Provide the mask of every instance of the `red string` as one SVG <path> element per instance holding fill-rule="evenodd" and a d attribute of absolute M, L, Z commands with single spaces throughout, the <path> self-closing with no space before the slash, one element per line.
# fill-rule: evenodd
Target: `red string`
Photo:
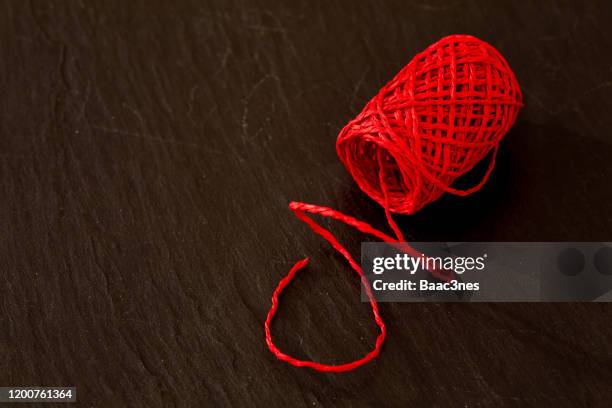
<path fill-rule="evenodd" d="M 422 255 L 406 243 L 400 230 L 392 218 L 391 213 L 412 214 L 445 193 L 464 196 L 479 190 L 486 182 L 493 170 L 500 141 L 515 121 L 522 103 L 522 95 L 517 81 L 504 58 L 490 45 L 474 37 L 466 35 L 453 35 L 444 38 L 420 53 L 371 99 L 361 113 L 341 130 L 336 143 L 337 154 L 361 189 L 384 208 L 388 224 L 395 234 L 395 239 L 375 229 L 368 224 L 329 208 L 292 201 L 289 206 L 296 216 L 327 241 L 342 255 L 360 278 L 369 300 L 375 321 L 380 330 L 373 350 L 361 358 L 346 364 L 328 365 L 294 358 L 280 351 L 273 342 L 270 327 L 278 307 L 280 295 L 299 270 L 308 264 L 308 258 L 299 261 L 279 283 L 272 297 L 272 304 L 265 323 L 266 342 L 272 353 L 279 359 L 300 367 L 306 367 L 325 372 L 342 372 L 352 370 L 368 362 L 377 356 L 386 336 L 386 329 L 374 297 L 362 269 L 332 233 L 315 222 L 307 213 L 335 219 L 397 247 L 413 256 Z M 463 190 L 451 187 L 456 179 L 470 170 L 487 155 L 491 154 L 489 165 L 482 179 L 473 187 Z M 447 280 L 452 278 L 452 271 L 429 271 L 438 278 Z"/>
<path fill-rule="evenodd" d="M 385 325 L 380 315 L 377 303 L 372 293 L 361 268 L 347 251 L 331 232 L 319 225 L 304 213 L 309 212 L 338 220 L 354 227 L 361 231 L 375 236 L 387 242 L 396 242 L 394 239 L 364 223 L 344 214 L 328 208 L 305 203 L 291 202 L 289 206 L 297 217 L 308 224 L 313 231 L 325 239 L 348 261 L 350 266 L 359 276 L 369 299 L 375 321 L 380 330 L 374 349 L 363 357 L 347 364 L 333 365 L 322 364 L 311 361 L 300 360 L 281 352 L 273 342 L 270 330 L 270 325 L 278 307 L 279 297 L 284 288 L 294 279 L 296 272 L 308 264 L 309 258 L 304 259 L 296 263 L 286 276 L 279 283 L 272 296 L 272 305 L 268 313 L 265 324 L 266 342 L 272 353 L 279 359 L 299 367 L 309 367 L 322 372 L 342 372 L 352 370 L 368 362 L 377 356 L 386 336 L 386 330 Z"/>

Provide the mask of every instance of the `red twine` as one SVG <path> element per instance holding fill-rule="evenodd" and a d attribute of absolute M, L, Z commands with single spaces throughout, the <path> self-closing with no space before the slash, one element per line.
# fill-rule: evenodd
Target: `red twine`
<path fill-rule="evenodd" d="M 360 359 L 345 364 L 329 365 L 294 358 L 280 351 L 272 341 L 270 325 L 278 307 L 278 297 L 298 271 L 308 263 L 308 258 L 299 261 L 279 283 L 272 297 L 272 304 L 265 323 L 266 342 L 272 353 L 279 359 L 300 367 L 308 367 L 325 372 L 340 372 L 349 371 L 363 365 L 377 356 L 386 336 L 386 329 L 376 302 L 361 268 L 330 231 L 320 226 L 306 214 L 316 214 L 340 221 L 385 242 L 395 243 L 404 241 L 403 235 L 391 217 L 391 213 L 412 214 L 446 193 L 464 196 L 479 190 L 486 182 L 493 169 L 500 141 L 514 123 L 522 103 L 522 95 L 516 78 L 505 60 L 494 47 L 470 35 L 452 35 L 442 39 L 421 52 L 371 99 L 360 114 L 343 128 L 338 137 L 336 147 L 338 156 L 362 190 L 385 209 L 386 218 L 396 237 L 389 236 L 360 221 L 329 208 L 303 203 L 292 202 L 289 206 L 296 216 L 331 244 L 347 261 L 360 278 L 370 302 L 375 321 L 380 330 L 373 350 Z M 456 179 L 470 170 L 490 153 L 489 165 L 482 180 L 472 187 L 462 191 L 451 186 Z M 414 256 L 420 255 L 408 245 L 403 245 L 404 250 Z"/>

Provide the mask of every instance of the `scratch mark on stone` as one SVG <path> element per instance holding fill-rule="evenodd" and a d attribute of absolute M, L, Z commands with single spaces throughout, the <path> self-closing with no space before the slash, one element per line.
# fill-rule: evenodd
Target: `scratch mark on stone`
<path fill-rule="evenodd" d="M 240 121 L 242 130 L 241 136 L 243 143 L 246 143 L 246 138 L 248 135 L 248 126 L 249 104 L 251 99 L 262 85 L 269 79 L 273 79 L 280 82 L 280 80 L 278 76 L 271 74 L 265 74 L 259 81 L 253 85 L 247 94 L 242 100 L 243 108 L 242 116 Z"/>

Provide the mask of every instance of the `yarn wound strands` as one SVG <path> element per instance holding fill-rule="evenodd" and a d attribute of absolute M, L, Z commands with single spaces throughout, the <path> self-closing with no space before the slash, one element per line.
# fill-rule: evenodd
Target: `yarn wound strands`
<path fill-rule="evenodd" d="M 384 208 L 387 220 L 395 238 L 373 228 L 368 224 L 329 208 L 292 201 L 289 206 L 296 216 L 331 244 L 347 261 L 360 278 L 365 288 L 379 332 L 373 350 L 360 359 L 345 364 L 329 365 L 294 358 L 280 351 L 272 341 L 270 325 L 278 307 L 280 294 L 299 270 L 308 264 L 308 258 L 299 261 L 279 283 L 272 297 L 272 304 L 265 323 L 266 343 L 276 357 L 293 365 L 328 372 L 343 372 L 359 367 L 377 356 L 386 336 L 386 329 L 376 302 L 362 269 L 332 233 L 315 222 L 307 213 L 335 219 L 386 242 L 393 243 L 404 242 L 404 237 L 392 218 L 390 213 L 413 214 L 445 193 L 463 196 L 476 192 L 485 184 L 493 169 L 500 141 L 514 123 L 522 104 L 522 94 L 514 74 L 501 54 L 489 44 L 469 35 L 452 35 L 442 39 L 414 57 L 404 68 L 371 99 L 360 113 L 341 130 L 336 143 L 337 154 L 361 189 Z M 489 154 L 489 166 L 482 179 L 473 187 L 463 190 L 452 187 L 453 182 L 471 169 Z M 415 256 L 420 254 L 408 245 L 404 245 L 405 250 Z"/>
<path fill-rule="evenodd" d="M 515 77 L 504 58 L 492 46 L 471 36 L 453 35 L 440 40 L 419 54 L 371 99 L 362 112 L 340 132 L 336 146 L 338 155 L 361 189 L 373 199 L 384 206 L 384 202 L 377 167 L 384 166 L 386 178 L 382 181 L 387 187 L 390 211 L 411 215 L 446 192 L 459 195 L 467 195 L 480 189 L 487 179 L 493 168 L 499 142 L 515 121 L 522 102 L 522 95 Z M 490 167 L 481 182 L 467 190 L 458 190 L 451 187 L 455 179 L 470 170 L 492 150 Z M 381 162 L 378 157 L 379 151 L 383 153 Z"/>

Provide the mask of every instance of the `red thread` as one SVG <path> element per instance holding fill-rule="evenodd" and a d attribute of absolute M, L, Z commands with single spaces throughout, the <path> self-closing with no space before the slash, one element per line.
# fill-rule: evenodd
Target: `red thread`
<path fill-rule="evenodd" d="M 272 341 L 270 325 L 278 307 L 279 296 L 300 269 L 307 265 L 308 258 L 299 261 L 279 283 L 272 297 L 272 304 L 265 323 L 266 343 L 276 357 L 293 365 L 328 372 L 342 372 L 354 369 L 368 362 L 377 356 L 386 336 L 386 329 L 375 300 L 361 268 L 330 231 L 322 227 L 305 213 L 316 214 L 337 220 L 386 242 L 401 245 L 403 250 L 416 256 L 421 255 L 407 244 L 397 244 L 404 241 L 403 235 L 392 218 L 391 213 L 413 214 L 445 193 L 464 196 L 479 190 L 486 182 L 493 170 L 500 141 L 514 123 L 522 104 L 522 95 L 517 81 L 507 62 L 491 45 L 469 35 L 452 35 L 442 39 L 414 57 L 405 67 L 370 100 L 360 114 L 342 129 L 336 143 L 337 154 L 361 189 L 384 208 L 388 223 L 396 237 L 391 237 L 356 219 L 329 208 L 303 203 L 292 202 L 289 206 L 296 216 L 331 244 L 347 261 L 360 278 L 369 299 L 375 321 L 380 330 L 374 349 L 360 359 L 342 365 L 329 365 L 296 359 L 280 351 Z M 464 191 L 452 187 L 453 181 L 470 170 L 490 153 L 489 167 L 480 182 Z M 441 271 L 430 271 L 440 278 L 449 278 Z"/>

